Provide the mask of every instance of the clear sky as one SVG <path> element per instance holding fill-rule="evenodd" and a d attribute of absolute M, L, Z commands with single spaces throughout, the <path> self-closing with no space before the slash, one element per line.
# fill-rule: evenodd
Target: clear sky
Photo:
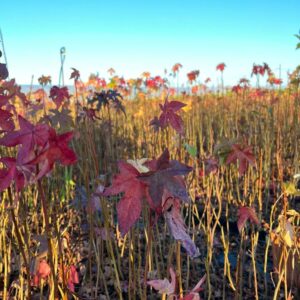
<path fill-rule="evenodd" d="M 218 75 L 215 68 L 218 63 L 225 62 L 227 66 L 224 75 L 225 83 L 234 84 L 241 77 L 250 77 L 253 63 L 267 62 L 277 74 L 280 63 L 282 68 L 282 76 L 285 80 L 287 70 L 293 70 L 300 62 L 300 50 L 295 50 L 297 40 L 293 35 L 300 30 L 300 0 L 275 0 L 271 1 L 263 0 L 244 1 L 206 0 L 181 1 L 175 0 L 129 1 L 88 1 L 53 0 L 49 1 L 6 1 L 0 2 L 0 25 L 4 38 L 10 76 L 20 84 L 29 83 L 33 74 L 36 82 L 39 75 L 52 75 L 54 85 L 58 80 L 60 64 L 59 51 L 62 46 L 66 47 L 65 77 L 69 77 L 71 66 L 79 69 L 85 81 L 89 74 L 99 72 L 100 76 L 107 77 L 107 70 L 112 66 L 120 76 L 137 77 L 144 71 L 149 71 L 153 75 L 163 75 L 164 69 L 170 70 L 173 64 L 179 62 L 183 65 L 181 81 L 185 81 L 187 72 L 196 69 L 200 69 L 200 80 L 209 76 L 215 81 Z"/>

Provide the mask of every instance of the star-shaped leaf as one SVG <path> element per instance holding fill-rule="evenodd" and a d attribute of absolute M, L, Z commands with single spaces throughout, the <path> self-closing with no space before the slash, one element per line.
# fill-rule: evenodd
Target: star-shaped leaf
<path fill-rule="evenodd" d="M 119 194 L 120 193 L 124 193 L 124 195 L 118 203 L 117 206 L 118 221 L 119 223 L 121 234 L 124 236 L 129 230 L 133 226 L 140 216 L 142 208 L 142 201 L 145 195 L 146 191 L 146 185 L 137 178 L 140 174 L 138 170 L 130 164 L 122 161 L 121 160 L 118 164 L 120 173 L 115 176 L 111 187 L 105 189 L 104 194 L 106 196 Z"/>
<path fill-rule="evenodd" d="M 238 219 L 237 224 L 239 232 L 241 232 L 245 225 L 248 220 L 257 225 L 259 225 L 259 221 L 255 211 L 254 208 L 245 206 L 241 206 L 238 210 Z"/>
<path fill-rule="evenodd" d="M 175 197 L 185 202 L 189 202 L 189 196 L 184 183 L 182 179 L 181 175 L 187 175 L 192 169 L 192 168 L 179 162 L 175 160 L 170 160 L 170 156 L 167 148 L 160 157 L 156 160 L 151 161 L 146 165 L 149 167 L 150 171 L 139 176 L 139 179 L 147 183 L 148 187 L 148 201 L 151 206 L 155 209 L 161 207 L 163 194 L 165 189 L 171 193 Z"/>
<path fill-rule="evenodd" d="M 37 157 L 29 163 L 32 164 L 39 164 L 39 172 L 36 177 L 36 181 L 41 178 L 52 170 L 55 162 L 58 161 L 65 166 L 74 164 L 77 160 L 76 154 L 73 150 L 69 148 L 68 144 L 73 137 L 73 132 L 67 132 L 58 136 L 56 132 L 53 128 L 49 128 L 49 138 L 46 144 L 43 149 Z"/>
<path fill-rule="evenodd" d="M 162 112 L 158 120 L 159 120 L 160 127 L 163 129 L 170 125 L 180 134 L 184 134 L 184 126 L 182 118 L 176 113 L 181 110 L 181 108 L 187 105 L 183 103 L 178 101 L 173 101 L 169 102 L 166 98 L 164 105 L 160 104 L 160 109 L 161 107 Z M 150 124 L 155 125 L 154 119 Z"/>
<path fill-rule="evenodd" d="M 55 103 L 57 110 L 62 105 L 63 101 L 71 99 L 70 98 L 69 92 L 67 87 L 61 87 L 53 86 L 50 91 L 50 96 L 49 96 L 53 101 Z"/>
<path fill-rule="evenodd" d="M 49 126 L 45 124 L 40 124 L 34 125 L 19 115 L 18 117 L 20 129 L 15 131 L 9 132 L 2 138 L 0 140 L 0 145 L 8 147 L 13 147 L 17 145 L 23 145 L 19 150 L 18 155 L 22 161 L 25 161 L 27 157 L 29 161 L 32 157 L 32 153 L 36 146 L 43 147 L 48 140 L 49 134 Z"/>
<path fill-rule="evenodd" d="M 226 164 L 234 163 L 239 162 L 239 175 L 243 175 L 246 171 L 249 165 L 255 166 L 255 158 L 252 152 L 252 150 L 250 146 L 244 146 L 237 144 L 233 144 L 231 147 L 231 151 L 228 155 L 226 160 Z"/>

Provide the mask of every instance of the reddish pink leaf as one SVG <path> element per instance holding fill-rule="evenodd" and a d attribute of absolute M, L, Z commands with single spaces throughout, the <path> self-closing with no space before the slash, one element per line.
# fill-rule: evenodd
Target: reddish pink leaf
<path fill-rule="evenodd" d="M 182 68 L 182 65 L 180 63 L 176 63 L 172 68 L 172 72 L 174 73 L 178 73 L 180 68 Z"/>
<path fill-rule="evenodd" d="M 182 108 L 186 106 L 187 105 L 183 103 L 178 101 L 173 101 L 169 102 L 166 100 L 165 104 L 162 110 L 164 111 L 165 110 L 173 111 L 174 113 L 178 111 Z"/>
<path fill-rule="evenodd" d="M 56 86 L 53 86 L 50 91 L 50 96 L 48 97 L 52 98 L 52 99 L 56 105 L 56 108 L 59 109 L 59 108 L 62 104 L 64 100 L 69 100 L 70 96 L 67 87 L 62 87 L 60 88 Z"/>
<path fill-rule="evenodd" d="M 33 279 L 33 283 L 31 283 L 35 286 L 37 286 L 40 284 L 40 280 L 42 279 L 46 279 L 50 274 L 51 273 L 51 269 L 49 265 L 48 264 L 45 259 L 42 259 L 38 264 L 38 266 L 34 275 Z"/>
<path fill-rule="evenodd" d="M 198 293 L 191 292 L 182 298 L 179 299 L 181 300 L 200 300 L 200 297 Z"/>
<path fill-rule="evenodd" d="M 70 291 L 74 292 L 75 290 L 75 284 L 79 284 L 79 275 L 77 271 L 75 266 L 73 265 L 71 265 L 69 269 L 68 275 L 68 279 L 67 284 Z"/>
<path fill-rule="evenodd" d="M 217 65 L 216 70 L 218 70 L 222 72 L 223 72 L 226 66 L 225 63 L 221 63 Z"/>
<path fill-rule="evenodd" d="M 11 166 L 11 167 L 3 169 L 0 169 L 0 191 L 2 191 L 9 187 L 15 176 L 16 167 L 15 166 Z M 3 162 L 2 160 L 1 162 Z"/>
<path fill-rule="evenodd" d="M 7 104 L 9 100 L 11 97 L 10 95 L 5 95 L 1 93 L 1 85 L 0 87 L 0 107 L 2 107 Z"/>
<path fill-rule="evenodd" d="M 238 212 L 238 219 L 237 224 L 239 232 L 241 232 L 245 225 L 247 221 L 248 220 L 257 225 L 259 225 L 260 224 L 254 208 L 248 207 L 244 206 L 246 207 L 239 207 Z"/>
<path fill-rule="evenodd" d="M 188 79 L 191 83 L 195 81 L 198 76 L 199 76 L 200 72 L 199 70 L 195 70 L 193 71 L 192 71 L 188 73 L 187 74 Z"/>
<path fill-rule="evenodd" d="M 191 292 L 190 292 L 182 298 L 179 299 L 181 300 L 199 300 L 201 299 L 198 292 L 202 290 L 203 290 L 202 286 L 206 279 L 206 275 L 204 275 L 199 281 L 196 285 L 192 290 Z"/>
<path fill-rule="evenodd" d="M 9 147 L 13 147 L 17 145 L 23 145 L 19 150 L 18 155 L 22 161 L 24 161 L 32 159 L 32 153 L 36 146 L 40 146 L 43 147 L 47 141 L 49 136 L 49 126 L 45 124 L 40 124 L 34 125 L 22 117 L 18 116 L 19 121 L 20 129 L 12 132 L 8 132 L 4 137 L 0 139 L 0 145 Z"/>
<path fill-rule="evenodd" d="M 141 213 L 142 208 L 142 204 L 141 200 L 143 199 L 144 193 L 144 188 L 136 188 L 136 191 L 134 186 L 132 186 L 130 191 L 128 191 L 124 197 L 118 202 L 117 206 L 117 210 L 118 220 L 120 228 L 121 233 L 123 236 L 126 234 L 139 218 Z"/>
<path fill-rule="evenodd" d="M 165 278 L 164 280 L 153 280 L 147 281 L 147 284 L 151 286 L 161 294 L 164 294 L 171 295 L 175 293 L 176 283 L 176 275 L 172 267 L 171 266 L 169 270 L 171 277 L 171 282 L 169 282 L 169 280 Z"/>
<path fill-rule="evenodd" d="M 49 137 L 48 141 L 39 155 L 33 160 L 28 163 L 33 164 L 39 164 L 39 172 L 36 177 L 36 181 L 41 178 L 52 170 L 55 162 L 58 161 L 64 166 L 71 165 L 77 162 L 77 158 L 75 152 L 69 148 L 68 144 L 73 137 L 73 132 L 67 132 L 58 136 L 53 128 L 49 128 Z"/>
<path fill-rule="evenodd" d="M 226 164 L 234 163 L 239 162 L 239 175 L 243 175 L 246 171 L 249 165 L 255 166 L 255 158 L 253 154 L 250 146 L 244 146 L 237 144 L 233 144 L 231 147 L 231 151 L 228 155 L 226 160 Z"/>
<path fill-rule="evenodd" d="M 159 126 L 163 129 L 167 127 L 170 124 L 178 133 L 183 134 L 184 132 L 183 121 L 181 117 L 177 114 L 175 113 L 177 112 L 187 104 L 177 101 L 173 101 L 169 102 L 166 98 L 164 105 L 159 104 L 162 111 L 162 112 L 159 118 L 160 119 L 153 119 L 150 123 L 150 125 L 156 126 L 159 122 Z"/>
<path fill-rule="evenodd" d="M 125 235 L 138 219 L 140 215 L 142 206 L 142 199 L 144 198 L 146 191 L 146 185 L 136 178 L 141 174 L 131 164 L 124 162 L 120 161 L 118 165 L 120 172 L 113 180 L 112 186 L 108 188 L 104 191 L 104 195 L 115 195 L 123 192 L 125 193 L 123 197 L 117 205 L 118 220 L 120 228 L 121 234 Z"/>
<path fill-rule="evenodd" d="M 202 286 L 204 283 L 206 279 L 206 273 L 199 281 L 192 290 L 192 292 L 198 292 L 202 290 L 203 290 Z"/>

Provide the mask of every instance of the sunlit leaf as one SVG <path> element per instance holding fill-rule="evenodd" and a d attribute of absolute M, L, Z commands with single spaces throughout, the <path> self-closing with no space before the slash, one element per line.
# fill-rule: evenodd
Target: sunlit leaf
<path fill-rule="evenodd" d="M 197 151 L 196 147 L 190 145 L 186 143 L 185 146 L 185 147 L 187 151 L 191 156 L 195 158 L 197 155 Z"/>
<path fill-rule="evenodd" d="M 297 190 L 295 184 L 296 183 L 290 182 L 285 182 L 284 184 L 283 182 L 284 191 L 288 196 L 291 195 L 296 195 L 298 191 Z"/>

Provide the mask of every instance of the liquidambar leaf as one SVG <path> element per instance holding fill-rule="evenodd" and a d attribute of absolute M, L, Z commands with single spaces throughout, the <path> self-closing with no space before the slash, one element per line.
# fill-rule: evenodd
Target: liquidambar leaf
<path fill-rule="evenodd" d="M 172 196 L 185 202 L 189 202 L 189 195 L 187 191 L 183 179 L 179 176 L 188 174 L 192 169 L 192 168 L 179 162 L 175 160 L 170 160 L 170 154 L 167 148 L 163 153 L 157 160 L 153 160 L 147 163 L 147 167 L 149 167 L 150 171 L 146 173 L 142 173 L 139 177 L 140 180 L 144 182 L 148 185 L 148 189 L 147 198 L 150 205 L 155 209 L 161 207 L 163 197 L 164 189 L 168 190 L 172 195 Z"/>
<path fill-rule="evenodd" d="M 238 219 L 237 224 L 239 232 L 241 232 L 245 225 L 248 220 L 257 225 L 259 225 L 259 221 L 255 211 L 254 208 L 253 208 L 245 206 L 244 207 L 240 207 L 238 210 Z"/>
<path fill-rule="evenodd" d="M 197 155 L 197 151 L 196 147 L 190 145 L 186 143 L 185 146 L 185 147 L 187 151 L 191 156 L 195 158 Z"/>
<path fill-rule="evenodd" d="M 171 233 L 175 240 L 181 241 L 182 245 L 186 250 L 190 257 L 193 258 L 200 256 L 199 250 L 196 246 L 193 240 L 192 240 L 187 232 L 187 228 L 181 215 L 180 208 L 180 204 L 179 200 L 175 198 L 166 190 L 165 190 L 163 198 L 163 209 L 164 215 Z"/>
<path fill-rule="evenodd" d="M 203 290 L 202 286 L 204 283 L 206 279 L 206 273 L 199 281 L 196 285 L 192 290 L 191 292 L 190 292 L 182 298 L 179 299 L 182 300 L 201 300 L 201 299 L 198 292 L 202 290 Z"/>
<path fill-rule="evenodd" d="M 173 294 L 175 293 L 176 281 L 176 275 L 172 267 L 171 266 L 169 270 L 171 277 L 171 282 L 166 278 L 162 280 L 152 280 L 147 282 L 147 284 L 151 286 L 161 294 L 167 294 L 168 296 Z"/>
<path fill-rule="evenodd" d="M 118 165 L 120 172 L 113 180 L 112 186 L 108 188 L 104 191 L 104 196 L 115 195 L 124 192 L 124 195 L 117 205 L 117 209 L 118 219 L 119 224 L 121 233 L 124 236 L 129 230 L 133 226 L 140 216 L 142 208 L 142 200 L 145 194 L 146 185 L 137 178 L 140 174 L 138 170 L 130 164 L 125 162 L 120 161 Z"/>
<path fill-rule="evenodd" d="M 226 160 L 226 164 L 234 163 L 238 161 L 239 163 L 239 167 L 238 171 L 240 176 L 243 175 L 246 171 L 249 165 L 255 166 L 255 158 L 252 152 L 252 150 L 250 146 L 245 146 L 237 144 L 233 144 L 231 147 L 231 151 L 228 155 Z"/>

